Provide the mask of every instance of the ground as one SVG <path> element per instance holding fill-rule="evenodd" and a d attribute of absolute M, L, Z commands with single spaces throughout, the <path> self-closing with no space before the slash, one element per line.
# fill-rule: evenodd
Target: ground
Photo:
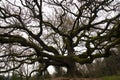
<path fill-rule="evenodd" d="M 98 78 L 66 78 L 60 77 L 62 78 L 54 78 L 50 80 L 102 80 Z"/>

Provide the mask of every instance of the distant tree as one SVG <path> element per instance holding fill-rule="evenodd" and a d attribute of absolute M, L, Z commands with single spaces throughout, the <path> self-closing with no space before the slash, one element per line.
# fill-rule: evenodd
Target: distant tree
<path fill-rule="evenodd" d="M 96 58 L 109 57 L 110 53 L 110 50 L 119 44 L 120 44 L 120 13 L 119 9 L 120 5 L 119 0 L 113 1 L 115 0 L 1 0 L 0 3 L 0 46 L 1 44 L 0 51 L 0 64 L 2 64 L 2 66 L 0 66 L 0 73 L 8 72 L 19 68 L 24 64 L 29 64 L 29 65 L 37 63 L 38 64 L 43 65 L 38 69 L 31 69 L 34 71 L 31 71 L 30 75 L 35 72 L 39 72 L 42 75 L 45 70 L 51 65 L 56 66 L 63 66 L 67 68 L 67 74 L 70 76 L 76 76 L 78 72 L 78 70 L 76 66 L 76 63 L 81 64 L 92 63 Z M 14 66 L 10 65 L 12 64 L 14 60 Z M 8 51 L 8 47 L 10 48 Z"/>
<path fill-rule="evenodd" d="M 3 75 L 0 75 L 0 80 L 10 80 L 8 78 Z"/>
<path fill-rule="evenodd" d="M 120 46 L 119 45 L 115 48 L 113 48 L 115 49 L 111 51 L 111 56 L 107 58 L 99 59 L 95 60 L 94 63 L 90 64 L 86 64 L 84 68 L 83 70 L 82 68 L 83 74 L 84 75 L 86 76 L 84 77 L 96 77 L 109 76 L 116 75 L 120 75 L 120 67 L 119 69 L 120 65 L 120 62 L 119 64 L 120 60 L 120 51 L 119 50 Z"/>
<path fill-rule="evenodd" d="M 120 68 L 120 62 L 119 64 L 120 60 L 120 54 L 115 54 L 117 55 L 114 54 L 108 58 L 104 59 L 102 63 L 104 64 L 104 66 L 100 66 L 100 67 L 102 74 L 104 73 L 104 75 L 107 75 L 111 76 L 112 75 L 117 75 L 118 74 L 119 76 L 120 70 L 119 66 Z M 102 75 L 102 76 L 103 76 L 103 75 Z"/>

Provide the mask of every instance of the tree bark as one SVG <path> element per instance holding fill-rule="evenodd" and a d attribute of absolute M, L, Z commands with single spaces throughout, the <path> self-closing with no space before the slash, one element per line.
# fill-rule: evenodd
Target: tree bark
<path fill-rule="evenodd" d="M 80 77 L 82 75 L 80 71 L 78 71 L 76 66 L 75 62 L 70 62 L 70 63 L 67 68 L 67 76 L 70 77 Z"/>

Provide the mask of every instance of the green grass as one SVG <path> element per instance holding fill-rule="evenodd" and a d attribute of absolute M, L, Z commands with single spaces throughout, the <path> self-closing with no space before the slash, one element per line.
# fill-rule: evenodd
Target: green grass
<path fill-rule="evenodd" d="M 102 80 L 120 80 L 120 76 L 104 76 L 106 77 L 102 77 Z"/>

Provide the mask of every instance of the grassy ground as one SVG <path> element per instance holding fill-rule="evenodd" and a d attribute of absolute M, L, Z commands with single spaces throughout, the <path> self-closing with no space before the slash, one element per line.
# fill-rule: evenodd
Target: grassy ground
<path fill-rule="evenodd" d="M 67 78 L 61 77 L 57 78 L 53 78 L 50 80 L 120 80 L 120 76 L 104 76 L 106 77 L 98 78 Z"/>
<path fill-rule="evenodd" d="M 104 77 L 100 78 L 103 80 L 120 80 L 120 76 L 106 76 Z"/>
<path fill-rule="evenodd" d="M 55 78 L 50 80 L 100 80 L 102 79 L 98 79 L 88 78 Z"/>

